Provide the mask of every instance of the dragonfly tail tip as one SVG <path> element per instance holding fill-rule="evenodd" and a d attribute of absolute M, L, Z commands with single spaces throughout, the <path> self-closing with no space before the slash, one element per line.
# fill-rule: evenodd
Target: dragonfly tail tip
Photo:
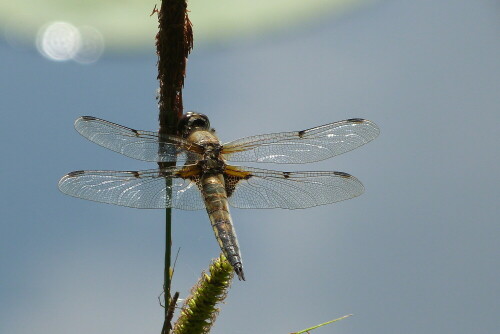
<path fill-rule="evenodd" d="M 239 280 L 241 281 L 245 281 L 245 276 L 241 264 L 238 264 L 234 266 L 234 269 L 237 275 Z"/>

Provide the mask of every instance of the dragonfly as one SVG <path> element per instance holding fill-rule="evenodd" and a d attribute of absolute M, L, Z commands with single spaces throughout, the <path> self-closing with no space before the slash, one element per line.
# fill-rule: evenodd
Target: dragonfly
<path fill-rule="evenodd" d="M 306 130 L 265 134 L 238 139 L 224 144 L 219 140 L 206 115 L 188 111 L 178 122 L 178 135 L 166 135 L 155 132 L 137 130 L 91 116 L 80 117 L 75 122 L 75 128 L 83 136 L 94 143 L 131 158 L 158 163 L 158 169 L 130 171 L 83 170 L 71 172 L 60 179 L 58 186 L 64 194 L 83 199 L 141 209 L 168 208 L 187 210 L 206 209 L 219 246 L 240 280 L 245 280 L 241 252 L 229 207 L 252 209 L 282 208 L 287 209 L 302 209 L 347 200 L 361 195 L 364 191 L 362 183 L 349 173 L 334 171 L 306 171 L 290 172 L 232 165 L 227 162 L 273 163 L 280 164 L 298 164 L 320 161 L 350 151 L 367 143 L 376 138 L 380 131 L 376 124 L 366 119 L 354 118 L 315 127 Z"/>

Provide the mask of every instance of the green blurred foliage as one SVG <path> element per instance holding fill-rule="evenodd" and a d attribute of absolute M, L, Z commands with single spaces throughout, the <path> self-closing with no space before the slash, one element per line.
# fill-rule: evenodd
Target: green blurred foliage
<path fill-rule="evenodd" d="M 65 21 L 77 26 L 92 26 L 103 34 L 108 49 L 129 50 L 152 46 L 157 29 L 157 16 L 151 14 L 155 6 L 160 7 L 160 0 L 20 0 L 16 1 L 0 0 L 0 27 L 9 39 L 17 39 L 32 42 L 41 26 L 54 21 Z M 187 3 L 193 25 L 196 44 L 230 40 L 236 36 L 256 36 L 272 31 L 283 30 L 296 25 L 342 14 L 363 4 L 371 3 L 377 0 L 311 0 L 307 1 L 281 0 L 266 1 L 262 0 L 243 1 L 223 0 L 192 0 Z"/>

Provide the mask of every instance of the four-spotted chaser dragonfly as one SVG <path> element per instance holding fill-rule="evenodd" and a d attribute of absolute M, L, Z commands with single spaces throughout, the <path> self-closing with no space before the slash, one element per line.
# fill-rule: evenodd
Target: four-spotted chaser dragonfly
<path fill-rule="evenodd" d="M 74 171 L 64 176 L 57 185 L 63 193 L 79 198 L 135 208 L 173 208 L 187 210 L 206 209 L 218 242 L 222 251 L 233 267 L 240 280 L 245 280 L 241 255 L 228 204 L 237 208 L 277 208 L 294 209 L 305 208 L 342 201 L 361 195 L 365 189 L 360 181 L 347 173 L 330 171 L 310 172 L 287 172 L 229 165 L 225 161 L 267 163 L 307 163 L 323 160 L 347 152 L 367 143 L 377 137 L 379 129 L 372 121 L 356 118 L 328 124 L 306 130 L 252 136 L 221 144 L 206 115 L 189 112 L 180 119 L 178 129 L 180 136 L 160 135 L 156 132 L 136 130 L 90 116 L 79 117 L 75 122 L 75 129 L 90 141 L 131 158 L 160 163 L 171 163 L 169 167 L 139 171 Z"/>

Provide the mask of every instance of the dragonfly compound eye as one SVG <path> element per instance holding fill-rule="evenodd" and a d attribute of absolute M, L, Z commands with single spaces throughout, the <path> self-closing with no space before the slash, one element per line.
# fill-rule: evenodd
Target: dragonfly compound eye
<path fill-rule="evenodd" d="M 206 130 L 210 129 L 210 123 L 208 117 L 204 114 L 192 112 L 188 112 L 179 120 L 178 127 L 179 132 L 186 136 L 194 130 Z"/>

